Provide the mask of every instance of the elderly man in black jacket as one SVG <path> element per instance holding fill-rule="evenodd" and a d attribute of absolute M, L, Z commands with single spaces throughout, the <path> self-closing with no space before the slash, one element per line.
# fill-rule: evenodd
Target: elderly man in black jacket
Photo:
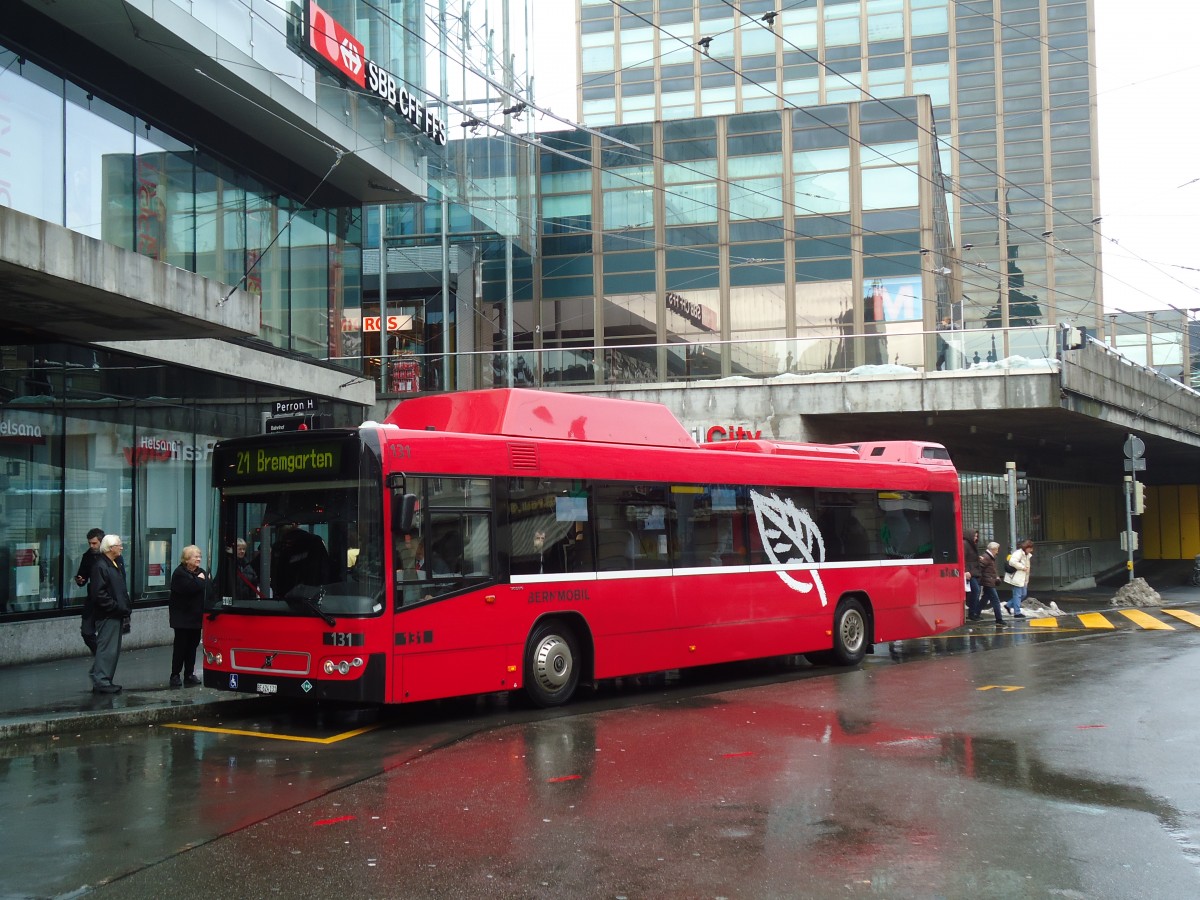
<path fill-rule="evenodd" d="M 123 546 L 121 536 L 110 534 L 104 536 L 100 543 L 100 555 L 95 564 L 88 583 L 89 600 L 94 611 L 97 648 L 90 673 L 93 683 L 93 693 L 117 694 L 123 689 L 113 681 L 122 643 L 122 621 L 131 614 L 132 608 L 122 556 Z"/>
<path fill-rule="evenodd" d="M 998 542 L 989 542 L 985 550 L 980 554 L 979 561 L 981 567 L 982 603 L 990 603 L 995 616 L 995 626 L 999 628 L 1005 627 L 1005 622 L 1002 615 L 1000 602 L 996 587 L 999 580 L 997 565 L 997 558 L 1000 548 Z M 980 617 L 977 613 L 969 618 L 973 621 L 977 621 Z"/>

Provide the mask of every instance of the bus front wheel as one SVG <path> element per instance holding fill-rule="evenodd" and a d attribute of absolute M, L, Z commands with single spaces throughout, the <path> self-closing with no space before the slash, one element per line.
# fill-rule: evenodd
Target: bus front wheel
<path fill-rule="evenodd" d="M 545 708 L 559 706 L 569 702 L 578 685 L 580 660 L 577 640 L 571 629 L 563 623 L 551 621 L 540 625 L 534 630 L 528 642 L 525 665 L 525 691 L 534 704 Z"/>

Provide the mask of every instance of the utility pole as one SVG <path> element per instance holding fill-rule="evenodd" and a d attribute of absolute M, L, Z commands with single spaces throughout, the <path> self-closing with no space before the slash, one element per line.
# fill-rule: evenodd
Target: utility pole
<path fill-rule="evenodd" d="M 1018 540 L 1017 529 L 1017 487 L 1018 475 L 1015 461 L 1008 461 L 1005 466 L 1006 470 L 1005 475 L 1008 497 L 1009 541 L 1009 549 L 1015 548 Z"/>

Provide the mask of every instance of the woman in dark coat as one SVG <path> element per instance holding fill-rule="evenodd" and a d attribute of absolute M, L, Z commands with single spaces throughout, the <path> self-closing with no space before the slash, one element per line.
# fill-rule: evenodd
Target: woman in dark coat
<path fill-rule="evenodd" d="M 202 683 L 195 673 L 196 651 L 201 637 L 203 606 L 208 580 L 206 573 L 200 566 L 202 555 L 200 549 L 194 545 L 188 545 L 182 550 L 180 563 L 172 575 L 169 602 L 169 623 L 174 631 L 172 666 L 169 684 L 174 687 L 198 685 Z"/>

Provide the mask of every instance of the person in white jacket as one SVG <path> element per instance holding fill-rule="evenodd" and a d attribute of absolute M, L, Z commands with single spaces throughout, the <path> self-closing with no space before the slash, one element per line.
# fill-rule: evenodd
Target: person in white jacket
<path fill-rule="evenodd" d="M 1031 540 L 1025 539 L 1019 543 L 1017 548 L 1009 557 L 1008 562 L 1016 571 L 1004 575 L 1004 580 L 1012 586 L 1012 595 L 1006 607 L 1014 618 L 1024 618 L 1025 614 L 1021 610 L 1021 603 L 1027 595 L 1030 576 L 1033 551 L 1033 544 Z"/>

